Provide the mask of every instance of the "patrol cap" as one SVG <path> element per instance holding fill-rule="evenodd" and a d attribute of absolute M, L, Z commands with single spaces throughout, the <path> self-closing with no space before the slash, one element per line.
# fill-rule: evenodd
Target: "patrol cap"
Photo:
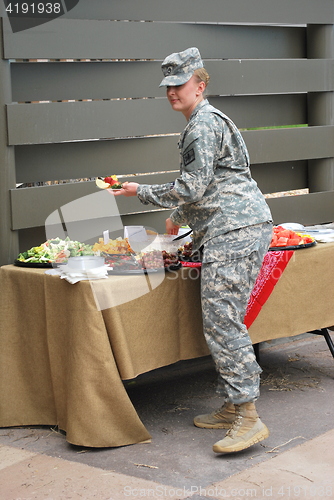
<path fill-rule="evenodd" d="M 191 47 L 181 52 L 172 54 L 166 57 L 161 66 L 164 76 L 164 78 L 159 86 L 178 86 L 187 82 L 192 76 L 195 70 L 204 67 L 199 50 L 195 47 Z"/>

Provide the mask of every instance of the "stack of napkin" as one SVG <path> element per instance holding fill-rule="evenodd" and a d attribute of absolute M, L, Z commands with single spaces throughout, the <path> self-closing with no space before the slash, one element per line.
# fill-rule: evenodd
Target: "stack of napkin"
<path fill-rule="evenodd" d="M 290 229 L 298 233 L 303 234 L 307 234 L 314 238 L 318 242 L 324 243 L 329 242 L 334 242 L 334 223 L 314 225 L 310 226 L 304 226 L 298 223 L 283 223 L 279 225 L 287 229 Z"/>
<path fill-rule="evenodd" d="M 59 275 L 61 279 L 64 279 L 70 283 L 74 284 L 80 281 L 91 280 L 104 279 L 108 277 L 108 271 L 109 267 L 106 265 L 90 269 L 77 269 L 69 268 L 66 264 L 56 269 L 51 270 L 46 272 L 48 274 L 55 275 Z"/>
<path fill-rule="evenodd" d="M 333 224 L 329 224 L 325 225 L 317 225 L 305 227 L 305 232 L 306 232 L 312 236 L 317 242 L 322 243 L 330 242 L 334 242 L 334 231 Z"/>

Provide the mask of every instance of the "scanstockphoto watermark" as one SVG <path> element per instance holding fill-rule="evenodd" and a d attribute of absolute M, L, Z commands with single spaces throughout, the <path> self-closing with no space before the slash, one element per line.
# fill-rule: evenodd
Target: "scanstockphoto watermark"
<path fill-rule="evenodd" d="M 127 229 L 141 227 L 146 236 L 142 239 L 131 240 L 134 236 L 127 235 L 129 242 L 139 259 L 136 263 L 143 261 L 142 268 L 135 269 L 132 274 L 136 275 L 134 280 L 114 280 L 97 279 L 93 272 L 90 280 L 90 284 L 97 308 L 100 311 L 124 304 L 150 293 L 158 287 L 162 282 L 191 281 L 199 281 L 202 270 L 201 256 L 199 252 L 195 255 L 194 262 L 186 262 L 167 265 L 163 257 L 164 245 L 172 243 L 175 253 L 181 244 L 182 240 L 175 245 L 168 239 L 161 238 L 157 231 L 150 231 L 154 236 L 149 237 L 143 226 L 126 226 Z M 106 231 L 115 238 L 125 236 L 125 230 L 118 206 L 117 199 L 106 190 L 98 190 L 97 192 L 79 198 L 61 206 L 47 217 L 45 224 L 45 229 L 47 240 L 58 238 L 64 240 L 68 239 L 86 244 L 92 245 L 97 242 Z M 239 258 L 238 254 L 231 251 L 225 252 L 222 256 L 222 262 Z M 283 270 L 275 268 L 272 272 L 274 278 L 278 279 Z M 111 274 L 109 269 L 102 277 L 106 278 Z M 154 260 L 150 259 L 150 252 L 154 254 Z M 70 277 L 61 276 L 65 279 Z M 88 272 L 86 278 L 90 277 Z"/>
<path fill-rule="evenodd" d="M 315 483 L 309 486 L 304 484 L 291 486 L 278 484 L 274 485 L 259 486 L 255 488 L 242 487 L 238 488 L 224 488 L 217 486 L 207 486 L 209 487 L 194 486 L 179 488 L 172 488 L 160 485 L 155 488 L 140 489 L 126 486 L 123 491 L 124 498 L 160 498 L 169 499 L 167 498 L 180 499 L 190 497 L 196 495 L 207 498 L 234 498 L 238 499 L 259 498 L 288 499 L 299 498 L 310 499 L 329 498 L 333 498 L 333 483 L 329 481 L 319 483 Z"/>
<path fill-rule="evenodd" d="M 155 488 L 142 489 L 140 488 L 133 488 L 129 486 L 126 486 L 123 491 L 124 497 L 133 498 L 166 498 L 164 499 L 173 498 L 173 499 L 180 498 L 185 498 L 189 496 L 198 495 L 203 497 L 224 498 L 256 498 L 258 494 L 256 488 L 246 488 L 228 489 L 217 487 L 208 487 L 194 486 L 179 488 L 172 488 L 160 485 Z"/>
<path fill-rule="evenodd" d="M 105 190 L 98 190 L 97 192 L 77 199 L 60 207 L 48 216 L 45 222 L 45 229 L 47 240 L 58 237 L 64 241 L 67 237 L 71 240 L 89 244 L 96 243 L 107 229 L 112 238 L 124 236 L 124 227 L 117 203 L 116 198 Z M 200 269 L 182 269 L 176 270 L 171 266 L 164 267 L 163 249 L 155 251 L 160 255 L 154 259 L 156 267 L 152 269 L 142 269 L 134 270 L 135 279 L 130 281 L 126 280 L 118 280 L 116 286 L 113 280 L 95 279 L 89 280 L 95 301 L 98 310 L 103 310 L 127 303 L 151 292 L 155 289 L 165 280 L 183 279 L 194 280 L 199 279 Z M 149 251 L 149 245 L 155 244 L 163 246 L 163 242 L 150 240 L 134 241 L 129 236 L 129 242 L 136 252 L 140 253 Z M 152 232 L 159 239 L 157 231 Z"/>
<path fill-rule="evenodd" d="M 15 33 L 33 28 L 37 26 L 51 21 L 65 15 L 79 4 L 79 0 L 31 0 L 27 1 L 17 0 L 13 1 L 9 0 L 3 0 L 1 4 L 1 17 L 6 17 L 7 15 L 12 32 Z"/>

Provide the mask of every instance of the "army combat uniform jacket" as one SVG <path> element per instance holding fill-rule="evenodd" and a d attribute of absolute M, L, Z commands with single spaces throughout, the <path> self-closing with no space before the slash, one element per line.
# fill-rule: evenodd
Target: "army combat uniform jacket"
<path fill-rule="evenodd" d="M 197 249 L 209 240 L 232 230 L 268 221 L 271 217 L 269 208 L 255 181 L 251 177 L 249 166 L 250 164 L 248 152 L 242 136 L 236 126 L 226 115 L 215 108 L 205 99 L 199 103 L 193 112 L 179 140 L 180 158 L 180 175 L 175 182 L 159 185 L 139 185 L 137 195 L 144 204 L 150 203 L 165 208 L 176 208 L 170 216 L 175 225 L 189 225 L 193 230 L 193 248 Z"/>

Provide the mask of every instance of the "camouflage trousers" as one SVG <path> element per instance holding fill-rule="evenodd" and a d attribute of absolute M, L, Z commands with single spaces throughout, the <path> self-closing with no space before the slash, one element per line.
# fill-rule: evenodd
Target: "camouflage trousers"
<path fill-rule="evenodd" d="M 204 334 L 218 373 L 218 385 L 217 390 L 227 401 L 237 404 L 254 401 L 259 397 L 260 389 L 260 374 L 262 370 L 257 362 L 251 340 L 243 320 L 251 292 L 269 246 L 272 234 L 272 224 L 268 222 L 236 230 L 212 239 L 204 246 L 203 253 L 201 277 L 201 293 Z"/>

